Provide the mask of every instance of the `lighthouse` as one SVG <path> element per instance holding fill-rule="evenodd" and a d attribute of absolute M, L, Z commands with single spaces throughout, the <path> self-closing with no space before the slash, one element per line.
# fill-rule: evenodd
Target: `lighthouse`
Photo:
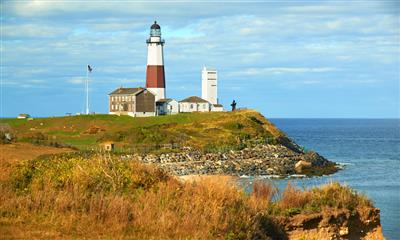
<path fill-rule="evenodd" d="M 164 99 L 166 98 L 165 81 L 164 62 L 163 53 L 163 49 L 164 41 L 161 37 L 161 29 L 155 20 L 150 29 L 150 35 L 146 42 L 147 42 L 148 55 L 147 58 L 146 86 L 146 88 L 155 94 L 155 100 Z"/>

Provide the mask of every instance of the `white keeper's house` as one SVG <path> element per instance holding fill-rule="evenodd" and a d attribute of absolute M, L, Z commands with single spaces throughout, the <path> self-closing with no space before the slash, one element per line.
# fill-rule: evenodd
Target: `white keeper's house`
<path fill-rule="evenodd" d="M 182 100 L 179 102 L 179 106 L 180 112 L 209 112 L 211 107 L 211 104 L 207 101 L 199 97 L 195 96 L 192 96 Z"/>

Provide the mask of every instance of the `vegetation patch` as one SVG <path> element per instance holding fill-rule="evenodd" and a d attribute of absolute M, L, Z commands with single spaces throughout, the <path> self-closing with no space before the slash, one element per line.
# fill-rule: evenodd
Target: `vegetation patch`
<path fill-rule="evenodd" d="M 182 114 L 142 118 L 134 118 L 127 116 L 105 115 L 88 115 L 46 118 L 40 118 L 29 121 L 17 119 L 1 119 L 0 124 L 6 124 L 14 129 L 17 140 L 48 146 L 50 141 L 55 142 L 59 145 L 70 145 L 81 150 L 92 149 L 99 149 L 99 144 L 105 141 L 113 141 L 119 147 L 119 151 L 129 152 L 133 150 L 138 151 L 145 148 L 145 153 L 159 151 L 161 145 L 172 144 L 191 147 L 200 150 L 208 151 L 217 149 L 222 150 L 241 149 L 254 143 L 266 143 L 277 144 L 283 142 L 278 139 L 287 137 L 283 133 L 256 111 L 248 110 L 232 112 L 215 112 Z M 231 147 L 217 146 L 221 145 L 231 145 Z"/>
<path fill-rule="evenodd" d="M 11 238 L 19 232 L 22 238 L 54 236 L 65 238 L 119 238 L 144 239 L 283 239 L 287 237 L 283 227 L 274 219 L 279 216 L 292 216 L 303 213 L 314 212 L 326 207 L 352 210 L 365 206 L 372 206 L 371 201 L 349 188 L 335 183 L 318 188 L 302 191 L 288 185 L 287 189 L 281 194 L 269 183 L 255 182 L 251 194 L 237 188 L 231 178 L 223 177 L 204 178 L 193 182 L 182 182 L 168 175 L 163 171 L 151 165 L 144 165 L 134 161 L 122 160 L 118 155 L 100 154 L 92 152 L 75 152 L 64 154 L 43 156 L 16 164 L 2 165 L 2 172 L 11 172 L 10 177 L 0 177 L 0 233 L 9 233 Z"/>

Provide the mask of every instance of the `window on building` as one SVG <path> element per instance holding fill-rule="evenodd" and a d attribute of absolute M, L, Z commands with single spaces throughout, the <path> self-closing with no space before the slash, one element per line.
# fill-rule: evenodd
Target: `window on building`
<path fill-rule="evenodd" d="M 193 107 L 193 104 L 190 104 L 190 109 L 193 109 L 194 105 Z"/>

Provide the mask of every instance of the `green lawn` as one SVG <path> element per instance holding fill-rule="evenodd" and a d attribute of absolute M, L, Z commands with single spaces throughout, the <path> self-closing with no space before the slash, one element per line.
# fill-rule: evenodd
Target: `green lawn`
<path fill-rule="evenodd" d="M 174 115 L 139 118 L 135 118 L 128 116 L 107 115 L 105 114 L 39 118 L 31 120 L 21 119 L 1 119 L 0 123 L 7 123 L 12 127 L 18 139 L 23 139 L 29 141 L 32 137 L 32 141 L 40 135 L 41 142 L 54 141 L 71 145 L 80 149 L 92 148 L 104 141 L 112 141 L 117 142 L 119 146 L 133 147 L 137 145 L 152 145 L 176 143 L 202 148 L 206 146 L 213 149 L 217 146 L 230 146 L 234 147 L 243 145 L 243 140 L 274 138 L 285 135 L 258 112 L 250 110 L 230 112 L 186 113 Z"/>

